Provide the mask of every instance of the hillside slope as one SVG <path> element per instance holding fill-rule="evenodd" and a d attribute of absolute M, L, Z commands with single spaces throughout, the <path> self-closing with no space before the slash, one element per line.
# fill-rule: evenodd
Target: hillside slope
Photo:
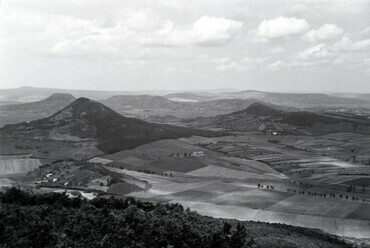
<path fill-rule="evenodd" d="M 44 118 L 53 114 L 58 111 L 59 111 L 77 99 L 73 95 L 69 94 L 55 93 L 45 99 L 40 101 L 32 102 L 21 104 L 16 104 L 0 106 L 0 127 L 7 124 L 12 124 Z"/>
<path fill-rule="evenodd" d="M 185 128 L 166 125 L 149 123 L 144 121 L 125 117 L 119 114 L 102 104 L 86 98 L 80 98 L 75 101 L 60 111 L 49 117 L 31 122 L 5 126 L 4 128 L 0 129 L 0 137 L 10 139 L 20 138 L 24 140 L 50 140 L 67 142 L 90 141 L 97 141 L 97 148 L 105 153 L 109 153 L 135 147 L 139 145 L 162 139 L 185 137 L 193 135 L 207 136 L 220 135 L 217 133 L 208 131 Z"/>
<path fill-rule="evenodd" d="M 195 119 L 190 122 L 190 126 L 204 126 L 215 127 L 233 131 L 257 131 L 255 130 L 270 132 L 276 131 L 278 132 L 296 134 L 321 134 L 341 132 L 349 132 L 365 134 L 370 134 L 370 121 L 351 118 L 344 118 L 305 111 L 285 111 L 257 102 L 251 105 L 247 108 L 243 110 L 224 115 L 220 115 L 212 118 Z"/>

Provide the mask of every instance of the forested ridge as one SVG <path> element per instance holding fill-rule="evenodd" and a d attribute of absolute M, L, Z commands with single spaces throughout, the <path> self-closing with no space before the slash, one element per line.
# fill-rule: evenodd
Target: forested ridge
<path fill-rule="evenodd" d="M 47 194 L 30 194 L 15 188 L 0 193 L 0 247 L 110 247 L 142 247 L 205 248 L 278 247 L 290 248 L 297 247 L 303 248 L 320 247 L 330 248 L 339 247 L 353 247 L 332 236 L 317 230 L 295 227 L 286 225 L 249 222 L 241 222 L 233 220 L 223 220 L 203 216 L 184 208 L 178 204 L 157 204 L 139 201 L 133 198 L 121 199 L 109 198 L 111 199 L 101 198 L 88 201 L 80 198 L 69 198 L 64 194 L 51 193 Z"/>

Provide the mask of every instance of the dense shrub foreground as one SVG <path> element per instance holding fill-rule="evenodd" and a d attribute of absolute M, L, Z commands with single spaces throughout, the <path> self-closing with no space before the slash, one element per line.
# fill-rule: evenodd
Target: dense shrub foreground
<path fill-rule="evenodd" d="M 222 220 L 202 216 L 184 209 L 180 204 L 154 204 L 147 202 L 136 201 L 133 197 L 125 200 L 112 199 L 96 199 L 89 201 L 78 199 L 70 199 L 64 194 L 52 194 L 34 195 L 12 188 L 4 193 L 0 193 L 0 247 L 141 247 L 172 247 L 217 248 L 262 247 L 275 248 L 282 247 L 286 248 L 299 247 L 323 247 L 327 248 L 350 247 L 333 237 L 314 230 L 283 225 L 232 221 L 226 222 Z"/>

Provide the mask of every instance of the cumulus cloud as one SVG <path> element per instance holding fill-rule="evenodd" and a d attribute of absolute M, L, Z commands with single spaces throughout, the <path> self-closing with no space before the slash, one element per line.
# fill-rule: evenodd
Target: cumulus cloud
<path fill-rule="evenodd" d="M 368 40 L 363 40 L 354 42 L 350 48 L 351 51 L 359 52 L 366 51 L 370 51 L 370 39 L 366 39 Z"/>
<path fill-rule="evenodd" d="M 368 39 L 356 41 L 351 40 L 349 37 L 345 36 L 341 39 L 341 40 L 332 45 L 331 49 L 334 51 L 339 52 L 343 51 L 348 52 L 359 52 L 370 51 L 370 39 Z"/>
<path fill-rule="evenodd" d="M 198 43 L 209 43 L 228 40 L 231 38 L 231 34 L 232 32 L 241 28 L 243 24 L 241 22 L 229 19 L 204 16 L 197 20 L 194 24 L 190 33 Z"/>
<path fill-rule="evenodd" d="M 339 36 L 343 33 L 343 29 L 334 24 L 324 24 L 318 29 L 314 29 L 307 32 L 305 36 L 303 36 L 303 39 L 307 41 L 314 42 L 328 40 L 335 38 Z"/>
<path fill-rule="evenodd" d="M 342 38 L 342 39 L 334 44 L 333 43 L 332 50 L 337 51 L 341 51 L 350 50 L 348 49 L 352 46 L 353 42 L 349 37 L 345 36 L 343 37 Z"/>
<path fill-rule="evenodd" d="M 189 28 L 182 28 L 168 20 L 160 29 L 155 31 L 154 36 L 147 37 L 142 40 L 142 44 L 147 45 L 167 45 L 171 46 L 182 45 L 221 45 L 231 40 L 236 31 L 240 29 L 243 25 L 243 23 L 232 19 L 202 16 Z"/>
<path fill-rule="evenodd" d="M 275 19 L 266 20 L 262 21 L 257 30 L 256 36 L 258 41 L 267 41 L 272 39 L 283 38 L 289 37 L 295 35 L 300 34 L 305 31 L 310 27 L 308 23 L 305 19 L 289 18 L 283 17 L 279 17 Z"/>
<path fill-rule="evenodd" d="M 344 36 L 341 40 L 331 45 L 321 43 L 305 50 L 299 53 L 297 57 L 297 60 L 290 63 L 290 66 L 307 68 L 311 66 L 311 68 L 325 65 L 326 66 L 345 66 L 352 69 L 356 67 L 361 68 L 362 65 L 364 65 L 363 60 L 369 58 L 370 44 L 370 39 L 361 40 L 355 41 L 351 40 L 348 36 Z"/>
<path fill-rule="evenodd" d="M 326 45 L 322 43 L 315 46 L 305 50 L 298 55 L 298 58 L 302 60 L 307 60 L 322 59 L 326 59 L 331 56 L 333 55 L 328 49 Z"/>

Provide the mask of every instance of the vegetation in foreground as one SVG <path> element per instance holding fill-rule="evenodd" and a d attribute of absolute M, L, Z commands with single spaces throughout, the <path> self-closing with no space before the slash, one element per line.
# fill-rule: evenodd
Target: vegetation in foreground
<path fill-rule="evenodd" d="M 175 248 L 190 247 L 203 248 L 280 247 L 289 248 L 298 247 L 302 248 L 315 247 L 353 247 L 332 236 L 316 230 L 277 224 L 272 224 L 249 222 L 227 221 L 203 216 L 185 209 L 180 204 L 155 204 L 148 202 L 137 201 L 133 198 L 121 199 L 108 199 L 102 198 L 89 201 L 78 198 L 69 198 L 64 194 L 53 193 L 38 195 L 29 194 L 16 188 L 12 188 L 0 194 L 0 247 L 141 247 L 171 247 Z"/>

